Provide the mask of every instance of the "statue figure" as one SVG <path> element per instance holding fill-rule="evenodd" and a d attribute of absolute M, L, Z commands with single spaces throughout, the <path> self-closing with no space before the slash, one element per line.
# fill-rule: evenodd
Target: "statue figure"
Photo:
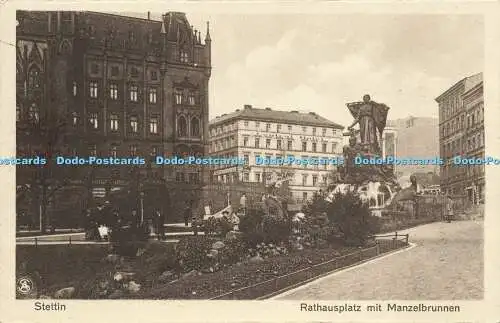
<path fill-rule="evenodd" d="M 349 146 L 344 146 L 343 150 L 344 164 L 342 170 L 342 176 L 343 180 L 347 182 L 351 180 L 355 172 L 355 168 L 356 166 L 354 162 L 355 157 L 357 156 L 360 151 L 360 148 L 356 138 L 355 133 L 351 131 L 349 139 Z"/>
<path fill-rule="evenodd" d="M 348 103 L 347 106 L 355 120 L 349 128 L 347 129 L 352 130 L 355 125 L 359 123 L 360 136 L 361 144 L 365 150 L 372 154 L 381 155 L 381 150 L 378 137 L 382 137 L 383 131 L 386 125 L 387 116 L 389 108 L 384 104 L 377 103 L 371 100 L 370 96 L 368 94 L 363 96 L 363 102 Z"/>

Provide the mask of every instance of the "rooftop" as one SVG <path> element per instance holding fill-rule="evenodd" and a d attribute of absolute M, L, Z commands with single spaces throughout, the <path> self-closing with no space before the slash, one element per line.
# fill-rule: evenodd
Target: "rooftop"
<path fill-rule="evenodd" d="M 210 121 L 210 125 L 217 125 L 232 120 L 270 121 L 277 122 L 301 125 L 305 125 L 329 127 L 340 129 L 344 129 L 344 127 L 325 118 L 313 112 L 306 113 L 297 111 L 290 111 L 274 110 L 270 108 L 261 109 L 252 107 L 251 105 L 245 105 L 243 109 L 237 109 L 233 112 L 228 114 L 224 114 Z"/>
<path fill-rule="evenodd" d="M 481 72 L 476 74 L 466 77 L 462 79 L 446 90 L 435 99 L 438 102 L 445 96 L 450 92 L 457 87 L 461 85 L 464 85 L 464 92 L 466 92 L 483 81 L 483 73 Z"/>

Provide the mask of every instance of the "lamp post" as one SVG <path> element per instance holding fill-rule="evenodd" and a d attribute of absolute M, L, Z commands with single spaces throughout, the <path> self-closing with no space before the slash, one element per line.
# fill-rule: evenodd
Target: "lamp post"
<path fill-rule="evenodd" d="M 143 225 L 144 221 L 144 193 L 142 190 L 140 193 L 140 207 L 141 219 L 140 224 Z"/>

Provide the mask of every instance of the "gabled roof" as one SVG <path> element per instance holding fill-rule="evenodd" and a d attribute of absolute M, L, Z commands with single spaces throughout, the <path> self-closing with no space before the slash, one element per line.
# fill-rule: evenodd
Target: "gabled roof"
<path fill-rule="evenodd" d="M 295 111 L 289 111 L 273 110 L 269 108 L 262 109 L 245 106 L 245 109 L 238 109 L 231 113 L 223 115 L 211 120 L 210 125 L 217 125 L 232 120 L 247 120 L 279 122 L 292 124 L 317 126 L 330 127 L 338 129 L 344 129 L 344 127 L 321 116 L 313 112 L 306 113 Z"/>

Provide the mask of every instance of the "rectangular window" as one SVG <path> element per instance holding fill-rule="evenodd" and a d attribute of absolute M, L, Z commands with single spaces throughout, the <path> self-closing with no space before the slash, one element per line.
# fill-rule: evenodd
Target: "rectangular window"
<path fill-rule="evenodd" d="M 271 146 L 271 139 L 266 139 L 266 148 L 270 148 Z"/>
<path fill-rule="evenodd" d="M 110 155 L 114 158 L 118 157 L 117 156 L 117 146 L 113 145 L 110 150 Z"/>
<path fill-rule="evenodd" d="M 313 131 L 313 135 L 316 135 L 316 128 L 313 128 L 312 131 Z"/>
<path fill-rule="evenodd" d="M 327 151 L 327 143 L 323 143 L 322 146 L 322 152 L 326 153 Z"/>
<path fill-rule="evenodd" d="M 91 63 L 91 73 L 94 74 L 98 74 L 99 72 L 99 65 L 97 63 L 93 63 L 92 65 Z"/>
<path fill-rule="evenodd" d="M 98 96 L 98 82 L 96 81 L 90 81 L 89 88 L 90 93 L 89 93 L 91 98 L 97 98 Z"/>
<path fill-rule="evenodd" d="M 260 122 L 255 122 L 255 127 L 258 129 L 260 126 Z"/>
<path fill-rule="evenodd" d="M 247 127 L 249 126 L 249 122 L 248 121 L 244 121 L 244 126 Z"/>
<path fill-rule="evenodd" d="M 315 152 L 317 151 L 317 143 L 312 143 L 312 151 Z"/>
<path fill-rule="evenodd" d="M 96 145 L 90 145 L 89 148 L 89 155 L 92 156 L 97 156 L 97 150 Z"/>
<path fill-rule="evenodd" d="M 266 131 L 270 131 L 271 127 L 271 124 L 270 123 L 266 123 Z"/>
<path fill-rule="evenodd" d="M 130 72 L 131 77 L 136 78 L 139 76 L 139 69 L 136 67 L 131 67 Z"/>
<path fill-rule="evenodd" d="M 158 80 L 158 78 L 157 71 L 151 71 L 150 76 L 151 74 L 151 80 L 155 80 L 154 81 Z"/>
<path fill-rule="evenodd" d="M 98 114 L 96 113 L 90 113 L 89 118 L 89 122 L 92 128 L 97 129 L 98 129 Z"/>
<path fill-rule="evenodd" d="M 307 142 L 302 142 L 302 151 L 307 151 Z"/>
<path fill-rule="evenodd" d="M 111 76 L 114 77 L 118 77 L 119 75 L 119 67 L 117 66 L 112 66 L 111 69 Z"/>
<path fill-rule="evenodd" d="M 327 182 L 327 176 L 323 175 L 322 178 L 323 184 L 326 184 Z"/>
<path fill-rule="evenodd" d="M 189 57 L 187 52 L 183 51 L 181 51 L 180 54 L 180 62 L 184 63 L 188 63 L 189 61 Z"/>
<path fill-rule="evenodd" d="M 158 117 L 152 117 L 150 120 L 150 133 L 153 134 L 158 134 L 158 126 L 159 122 Z"/>
<path fill-rule="evenodd" d="M 110 84 L 110 98 L 114 100 L 117 100 L 118 98 L 118 85 L 114 83 Z"/>
<path fill-rule="evenodd" d="M 288 131 L 290 131 L 291 133 L 292 129 L 292 125 L 288 125 Z"/>
<path fill-rule="evenodd" d="M 307 192 L 303 192 L 302 195 L 303 195 L 303 199 L 304 201 L 307 200 L 308 196 Z"/>
<path fill-rule="evenodd" d="M 249 173 L 245 172 L 247 173 L 244 173 L 244 179 L 243 177 L 244 182 L 249 182 Z"/>
<path fill-rule="evenodd" d="M 134 117 L 130 117 L 130 126 L 131 130 L 133 133 L 137 133 L 138 131 L 138 121 L 137 117 L 133 116 Z"/>
<path fill-rule="evenodd" d="M 73 126 L 77 126 L 78 125 L 79 117 L 78 118 L 78 113 L 74 112 L 73 111 L 72 116 Z"/>
<path fill-rule="evenodd" d="M 157 101 L 157 89 L 155 88 L 150 88 L 149 91 L 149 102 L 153 104 L 155 104 Z"/>
<path fill-rule="evenodd" d="M 134 85 L 130 86 L 130 101 L 135 102 L 139 101 L 138 100 L 138 86 Z"/>
<path fill-rule="evenodd" d="M 182 92 L 178 91 L 177 90 L 174 94 L 175 99 L 175 103 L 178 105 L 182 104 L 183 98 Z"/>
<path fill-rule="evenodd" d="M 260 182 L 262 181 L 261 176 L 261 174 L 259 173 L 255 173 L 255 180 L 256 182 Z"/>
<path fill-rule="evenodd" d="M 259 138 L 255 138 L 255 148 L 260 148 L 260 139 Z"/>
<path fill-rule="evenodd" d="M 75 96 L 76 98 L 77 94 L 77 82 L 73 82 L 73 96 Z"/>
<path fill-rule="evenodd" d="M 157 156 L 158 154 L 158 147 L 156 146 L 152 146 L 151 151 L 151 155 L 153 156 Z"/>
<path fill-rule="evenodd" d="M 277 149 L 280 150 L 282 149 L 282 143 L 280 139 L 278 139 L 277 142 Z"/>
<path fill-rule="evenodd" d="M 288 150 L 292 150 L 293 145 L 293 141 L 292 140 L 288 140 L 287 144 L 287 148 Z"/>
<path fill-rule="evenodd" d="M 191 93 L 188 97 L 188 104 L 191 105 L 195 105 L 195 96 L 192 94 Z"/>
<path fill-rule="evenodd" d="M 325 136 L 326 136 L 327 130 L 328 129 L 324 128 L 322 130 L 322 135 Z"/>
<path fill-rule="evenodd" d="M 302 175 L 302 186 L 307 186 L 307 175 Z"/>
<path fill-rule="evenodd" d="M 307 128 L 306 127 L 302 127 L 302 130 L 305 134 L 307 132 Z"/>
<path fill-rule="evenodd" d="M 110 129 L 113 131 L 118 131 L 119 125 L 118 115 L 114 114 L 113 113 L 110 117 Z"/>
<path fill-rule="evenodd" d="M 243 146 L 246 147 L 248 146 L 248 142 L 249 138 L 250 137 L 247 136 L 243 137 Z"/>
<path fill-rule="evenodd" d="M 337 151 L 337 143 L 332 143 L 332 153 L 336 153 Z"/>
<path fill-rule="evenodd" d="M 280 132 L 281 130 L 281 124 L 277 124 L 276 128 L 277 126 L 277 132 Z"/>
<path fill-rule="evenodd" d="M 312 178 L 313 182 L 313 186 L 316 186 L 318 183 L 318 176 L 313 176 Z"/>
<path fill-rule="evenodd" d="M 244 160 L 246 165 L 249 165 L 249 155 L 247 154 L 244 155 Z"/>
<path fill-rule="evenodd" d="M 135 145 L 131 145 L 129 148 L 129 152 L 131 157 L 135 157 L 137 154 L 137 146 Z"/>

